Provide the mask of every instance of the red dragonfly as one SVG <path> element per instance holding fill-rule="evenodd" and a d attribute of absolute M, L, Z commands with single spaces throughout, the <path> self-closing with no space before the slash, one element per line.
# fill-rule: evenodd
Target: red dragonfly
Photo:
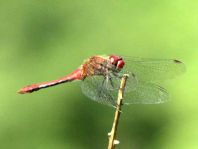
<path fill-rule="evenodd" d="M 112 106 L 116 106 L 116 101 L 117 91 L 119 87 L 121 78 L 124 73 L 129 74 L 125 91 L 125 95 L 124 104 L 155 104 L 162 103 L 166 102 L 168 98 L 168 94 L 166 89 L 157 84 L 166 79 L 172 78 L 184 72 L 185 68 L 184 64 L 181 61 L 173 59 L 157 59 L 135 58 L 125 58 L 115 55 L 111 55 L 109 56 L 93 56 L 84 61 L 84 63 L 70 74 L 66 76 L 59 79 L 53 81 L 35 84 L 29 85 L 20 89 L 18 93 L 22 94 L 29 93 L 60 84 L 77 80 L 81 80 L 81 88 L 83 93 L 89 98 L 100 103 Z"/>

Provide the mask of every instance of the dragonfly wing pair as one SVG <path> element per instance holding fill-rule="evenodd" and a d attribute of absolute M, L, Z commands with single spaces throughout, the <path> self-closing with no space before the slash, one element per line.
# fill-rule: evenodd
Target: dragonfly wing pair
<path fill-rule="evenodd" d="M 167 101 L 169 96 L 167 91 L 165 89 L 158 85 L 159 82 L 167 79 L 172 78 L 184 72 L 185 71 L 185 67 L 183 63 L 177 60 L 171 60 L 173 59 L 165 60 L 150 59 L 134 58 L 125 58 L 126 65 L 123 70 L 119 73 L 119 78 L 118 76 L 114 76 L 109 79 L 104 78 L 104 76 L 94 76 L 86 78 L 81 85 L 82 90 L 85 95 L 91 99 L 100 103 L 112 106 L 116 105 L 117 94 L 119 87 L 122 74 L 127 73 L 129 74 L 129 78 L 128 78 L 125 92 L 124 103 L 127 104 L 156 104 L 163 103 Z"/>

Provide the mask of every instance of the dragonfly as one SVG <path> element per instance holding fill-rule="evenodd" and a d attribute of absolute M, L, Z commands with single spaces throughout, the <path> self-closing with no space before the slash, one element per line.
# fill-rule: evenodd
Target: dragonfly
<path fill-rule="evenodd" d="M 115 107 L 117 94 L 123 74 L 128 74 L 128 77 L 125 89 L 124 100 L 124 104 L 156 104 L 163 103 L 168 101 L 169 95 L 166 89 L 159 85 L 164 80 L 173 78 L 181 74 L 185 71 L 185 65 L 181 61 L 174 59 L 161 59 L 139 58 L 123 57 L 116 55 L 97 55 L 89 58 L 84 61 L 82 65 L 76 69 L 70 74 L 58 79 L 52 81 L 34 84 L 26 86 L 22 88 L 17 92 L 21 94 L 31 93 L 39 90 L 57 85 L 64 83 L 75 81 L 81 81 L 81 89 L 84 95 L 93 100 L 103 104 Z"/>

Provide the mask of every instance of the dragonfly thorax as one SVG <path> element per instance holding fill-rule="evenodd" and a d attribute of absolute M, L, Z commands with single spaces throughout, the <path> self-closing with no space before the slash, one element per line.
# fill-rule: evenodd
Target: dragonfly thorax
<path fill-rule="evenodd" d="M 84 77 L 89 76 L 97 75 L 101 75 L 105 76 L 107 75 L 111 72 L 115 72 L 116 73 L 120 71 L 124 66 L 124 62 L 122 58 L 114 55 L 110 55 L 112 56 L 105 57 L 99 56 L 95 56 L 91 57 L 85 61 L 86 62 L 82 65 L 83 75 Z"/>

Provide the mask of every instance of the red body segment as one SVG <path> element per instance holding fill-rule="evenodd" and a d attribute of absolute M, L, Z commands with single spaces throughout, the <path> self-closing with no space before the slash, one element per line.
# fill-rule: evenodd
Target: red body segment
<path fill-rule="evenodd" d="M 104 57 L 102 56 L 93 56 L 88 59 L 82 64 L 80 68 L 77 69 L 70 74 L 64 77 L 53 81 L 40 83 L 36 84 L 29 85 L 19 90 L 18 93 L 22 94 L 29 93 L 45 88 L 57 85 L 62 83 L 69 82 L 75 80 L 83 80 L 88 76 L 99 75 L 106 76 L 110 70 L 111 71 L 119 71 L 123 68 L 124 64 L 124 62 L 121 57 L 113 55 L 111 56 Z"/>
<path fill-rule="evenodd" d="M 47 88 L 48 87 L 57 85 L 62 83 L 69 82 L 75 80 L 81 80 L 83 79 L 82 74 L 82 70 L 79 68 L 77 69 L 70 74 L 66 76 L 59 79 L 48 82 L 46 82 L 35 84 L 29 85 L 20 89 L 20 90 L 17 92 L 21 94 L 30 93 L 36 91 L 43 88 Z"/>

